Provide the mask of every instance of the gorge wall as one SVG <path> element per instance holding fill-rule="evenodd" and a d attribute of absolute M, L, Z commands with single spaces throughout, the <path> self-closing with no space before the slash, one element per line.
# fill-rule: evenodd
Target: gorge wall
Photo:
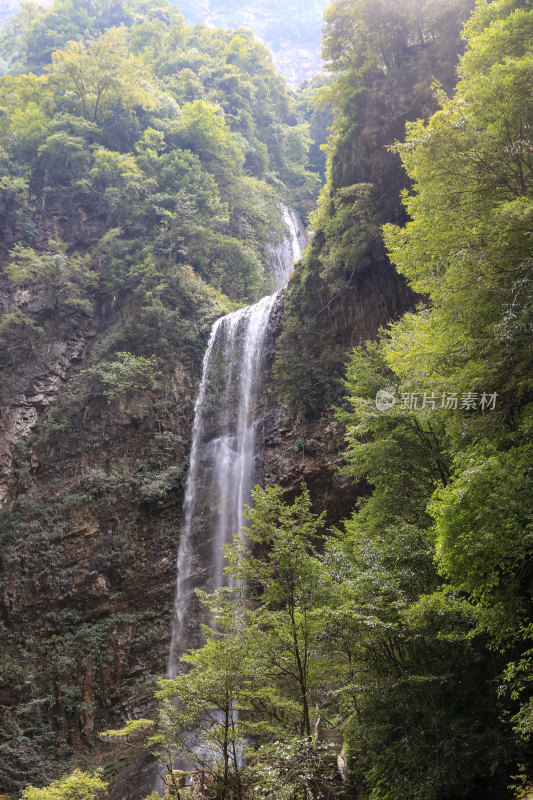
<path fill-rule="evenodd" d="M 193 365 L 174 362 L 159 396 L 150 397 L 134 391 L 109 404 L 105 400 L 80 411 L 78 437 L 73 429 L 59 441 L 28 439 L 44 408 L 53 403 L 60 384 L 71 375 L 97 339 L 94 329 L 89 337 L 54 343 L 50 368 L 44 353 L 37 353 L 2 418 L 4 532 L 9 531 L 2 558 L 1 636 L 3 656 L 1 698 L 3 735 L 7 737 L 14 782 L 40 780 L 53 772 L 55 759 L 92 753 L 97 732 L 115 721 L 150 713 L 155 676 L 161 673 L 166 659 L 175 575 L 176 537 L 181 518 L 182 485 L 187 466 L 192 412 L 198 376 Z M 100 320 L 101 327 L 113 326 L 113 313 Z"/>
<path fill-rule="evenodd" d="M 124 767 L 122 751 L 105 752 L 97 731 L 151 712 L 155 678 L 163 672 L 167 656 L 184 483 L 189 458 L 193 409 L 209 330 L 215 318 L 256 298 L 269 283 L 265 254 L 281 240 L 280 202 L 291 195 L 311 197 L 316 178 L 305 169 L 305 146 L 286 153 L 288 140 L 305 138 L 304 128 L 266 50 L 246 31 L 235 40 L 234 33 L 187 26 L 174 8 L 88 5 L 81 9 L 59 2 L 15 24 L 16 64 L 0 81 L 2 184 L 0 207 L 0 499 L 0 706 L 0 791 L 15 796 L 27 783 L 44 784 L 75 763 L 104 763 L 110 780 Z M 72 66 L 89 76 L 107 75 L 103 97 L 94 82 L 81 94 L 66 76 Z M 57 37 L 45 47 L 52 14 Z M 34 113 L 40 119 L 37 130 L 25 124 Z"/>
<path fill-rule="evenodd" d="M 213 319 L 230 310 L 220 291 L 242 302 L 257 294 L 262 276 L 249 249 L 238 247 L 247 235 L 258 252 L 269 242 L 273 194 L 264 174 L 282 176 L 296 197 L 309 194 L 298 182 L 302 168 L 284 162 L 271 129 L 252 131 L 245 145 L 204 105 L 188 102 L 203 91 L 179 63 L 175 96 L 188 108 L 180 127 L 174 118 L 154 121 L 166 134 L 147 125 L 148 110 L 128 109 L 130 149 L 146 173 L 138 174 L 123 153 L 113 153 L 119 175 L 112 180 L 94 163 L 93 130 L 86 120 L 76 122 L 90 143 L 61 156 L 62 169 L 71 170 L 55 188 L 39 183 L 32 220 L 44 226 L 37 243 L 44 251 L 49 235 L 70 239 L 70 252 L 91 253 L 107 282 L 92 291 L 94 314 L 78 311 L 74 321 L 49 312 L 37 290 L 16 287 L 2 274 L 2 315 L 21 313 L 41 321 L 47 332 L 21 357 L 5 361 L 0 430 L 1 565 L 0 642 L 4 658 L 0 670 L 0 733 L 6 765 L 0 771 L 0 790 L 14 795 L 24 784 L 47 782 L 68 764 L 105 765 L 105 777 L 115 782 L 114 797 L 142 797 L 150 783 L 148 760 L 134 761 L 124 747 L 102 744 L 97 732 L 152 713 L 155 679 L 164 672 L 169 648 L 178 538 L 183 522 L 182 499 L 190 452 L 194 403 L 201 375 L 202 358 Z M 326 262 L 333 237 L 321 219 L 307 253 L 273 313 L 266 340 L 265 391 L 260 401 L 258 435 L 262 443 L 256 478 L 265 484 L 279 483 L 290 498 L 306 481 L 317 510 L 327 509 L 329 523 L 340 524 L 366 486 L 354 486 L 341 473 L 344 432 L 331 407 L 342 400 L 341 377 L 347 353 L 409 307 L 414 299 L 385 256 L 378 225 L 401 217 L 398 192 L 407 183 L 397 158 L 383 149 L 403 133 L 404 121 L 429 113 L 434 101 L 410 92 L 420 75 L 411 72 L 386 81 L 380 75 L 362 95 L 357 123 L 335 146 L 324 208 L 333 219 L 337 196 L 359 203 L 359 195 L 341 194 L 354 185 L 370 184 L 371 225 L 360 204 L 348 218 L 347 229 L 360 237 L 356 248 L 340 254 L 332 271 Z M 240 54 L 213 34 L 219 60 L 205 72 L 217 87 L 233 73 Z M 193 139 L 199 119 L 223 154 L 218 162 Z M 261 105 L 271 74 L 269 64 L 254 89 L 259 99 L 248 115 L 264 124 Z M 289 135 L 300 135 L 281 89 L 276 108 Z M 216 195 L 207 223 L 194 203 L 201 192 Z M 230 120 L 241 86 L 223 96 Z M 89 176 L 95 175 L 94 194 L 87 199 Z M 188 32 L 195 53 L 200 32 Z M 250 76 L 237 70 L 243 86 Z M 132 186 L 143 185 L 134 201 Z M 132 207 L 137 216 L 125 221 Z"/>
<path fill-rule="evenodd" d="M 1 701 L 7 712 L 3 720 L 20 779 L 34 782 L 53 772 L 54 758 L 105 759 L 110 777 L 124 769 L 126 752 L 98 743 L 97 732 L 132 718 L 150 715 L 155 678 L 164 672 L 170 644 L 170 623 L 175 584 L 175 557 L 182 516 L 183 489 L 189 454 L 194 403 L 200 376 L 200 363 L 183 362 L 177 353 L 163 387 L 149 393 L 131 390 L 110 403 L 104 398 L 73 410 L 68 429 L 55 438 L 50 428 L 37 425 L 42 412 L 56 401 L 57 390 L 97 348 L 100 337 L 120 325 L 121 307 L 105 309 L 98 321 L 70 341 L 59 338 L 43 352 L 38 352 L 19 379 L 2 418 L 4 519 L 11 529 L 2 560 L 3 590 L 1 606 L 4 661 Z M 277 342 L 283 327 L 283 299 L 279 301 L 268 332 L 265 395 L 262 400 L 258 438 L 263 442 L 262 463 L 257 466 L 261 483 L 279 483 L 291 497 L 305 480 L 319 509 L 326 508 L 332 525 L 347 515 L 361 487 L 354 487 L 337 470 L 342 465 L 343 430 L 330 411 L 312 420 L 302 412 L 295 414 L 277 400 L 272 367 Z M 369 269 L 358 291 L 345 303 L 338 343 L 344 350 L 372 335 L 405 300 L 392 277 Z M 31 730 L 24 724 L 31 717 Z"/>

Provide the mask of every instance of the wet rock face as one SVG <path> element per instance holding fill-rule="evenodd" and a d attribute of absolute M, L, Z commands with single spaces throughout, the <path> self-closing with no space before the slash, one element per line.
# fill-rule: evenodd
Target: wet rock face
<path fill-rule="evenodd" d="M 364 488 L 356 486 L 340 472 L 343 464 L 344 435 L 343 426 L 336 420 L 332 411 L 328 411 L 316 419 L 310 420 L 301 412 L 291 410 L 280 401 L 276 393 L 272 371 L 278 341 L 283 329 L 284 319 L 284 298 L 282 294 L 272 313 L 265 348 L 265 370 L 261 389 L 256 438 L 257 442 L 256 473 L 257 481 L 263 485 L 278 484 L 283 488 L 289 501 L 297 495 L 303 483 L 307 485 L 316 511 L 327 511 L 328 522 L 334 524 L 339 522 L 349 513 L 355 499 Z"/>
<path fill-rule="evenodd" d="M 354 485 L 352 481 L 342 474 L 344 441 L 342 426 L 330 413 L 313 422 L 305 422 L 292 416 L 286 408 L 280 407 L 271 412 L 264 420 L 263 461 L 262 484 L 279 484 L 285 491 L 288 500 L 292 500 L 300 491 L 303 483 L 309 488 L 315 511 L 320 512 L 326 510 L 328 523 L 337 524 L 349 514 L 357 497 L 366 491 L 366 487 Z"/>
<path fill-rule="evenodd" d="M 176 575 L 175 557 L 181 522 L 181 494 L 178 489 L 165 499 L 163 508 L 143 505 L 131 490 L 100 487 L 87 490 L 86 474 L 78 474 L 77 455 L 65 453 L 51 464 L 40 451 L 38 465 L 29 476 L 24 494 L 15 502 L 8 522 L 13 536 L 20 531 L 20 539 L 8 542 L 0 561 L 0 618 L 8 633 L 7 646 L 3 648 L 4 670 L 0 671 L 0 698 L 7 716 L 19 714 L 26 704 L 42 697 L 46 716 L 35 721 L 34 730 L 41 727 L 51 754 L 56 754 L 63 771 L 71 758 L 97 756 L 103 745 L 98 740 L 98 731 L 119 726 L 127 719 L 151 715 L 156 676 L 163 675 L 169 647 L 170 622 Z M 139 461 L 146 446 L 146 433 L 132 425 L 117 424 L 113 436 L 114 448 L 102 435 L 101 462 L 93 457 L 92 465 L 116 459 L 117 450 L 128 447 L 130 459 Z M 11 669 L 21 669 L 25 680 L 14 684 L 10 679 Z M 186 459 L 187 442 L 184 435 L 183 451 L 176 458 Z M 50 494 L 60 482 L 55 498 Z M 19 749 L 27 748 L 23 737 Z M 104 760 L 110 756 L 104 745 Z M 13 785 L 3 789 L 13 794 Z"/>

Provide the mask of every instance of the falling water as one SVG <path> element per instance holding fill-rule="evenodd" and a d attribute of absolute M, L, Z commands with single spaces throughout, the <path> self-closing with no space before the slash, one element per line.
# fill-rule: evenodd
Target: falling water
<path fill-rule="evenodd" d="M 255 482 L 256 440 L 255 433 L 257 395 L 260 390 L 264 356 L 264 344 L 270 316 L 278 296 L 274 293 L 253 305 L 228 314 L 214 323 L 204 358 L 202 378 L 195 406 L 191 455 L 184 502 L 185 521 L 180 540 L 177 563 L 177 581 L 171 643 L 167 673 L 169 677 L 175 676 L 179 659 L 186 649 L 201 645 L 202 612 L 194 593 L 195 588 L 202 587 L 211 592 L 225 583 L 222 548 L 243 527 L 243 512 Z M 287 232 L 281 245 L 269 253 L 273 281 L 278 290 L 284 285 L 307 240 L 304 228 L 292 210 L 283 207 L 282 213 Z"/>
<path fill-rule="evenodd" d="M 306 231 L 300 219 L 293 210 L 283 205 L 282 210 L 282 218 L 289 235 L 286 235 L 279 246 L 270 250 L 269 255 L 269 259 L 271 266 L 272 276 L 276 289 L 278 290 L 284 287 L 291 271 L 293 262 L 298 259 L 302 251 L 307 245 L 308 239 Z"/>

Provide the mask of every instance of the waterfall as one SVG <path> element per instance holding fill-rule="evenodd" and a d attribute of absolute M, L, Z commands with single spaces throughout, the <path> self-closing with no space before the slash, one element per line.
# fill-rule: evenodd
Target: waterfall
<path fill-rule="evenodd" d="M 186 483 L 184 506 L 185 519 L 179 545 L 177 561 L 177 579 L 170 651 L 167 670 L 168 677 L 175 676 L 179 659 L 186 649 L 201 645 L 202 611 L 194 593 L 194 588 L 201 587 L 213 591 L 225 583 L 222 547 L 242 530 L 244 507 L 249 500 L 255 481 L 256 445 L 255 426 L 256 401 L 260 390 L 263 367 L 265 338 L 271 313 L 278 297 L 277 293 L 261 299 L 258 303 L 226 315 L 214 323 L 204 357 L 201 383 L 195 405 L 190 465 Z M 273 282 L 278 290 L 284 287 L 295 261 L 308 241 L 302 223 L 291 209 L 282 207 L 282 217 L 287 231 L 281 244 L 269 252 Z"/>
<path fill-rule="evenodd" d="M 300 219 L 293 210 L 285 206 L 281 208 L 283 222 L 288 234 L 284 236 L 280 245 L 275 248 L 271 248 L 268 255 L 271 266 L 272 276 L 275 287 L 278 290 L 284 287 L 291 271 L 293 262 L 298 259 L 302 251 L 307 245 L 308 240 L 307 233 Z"/>

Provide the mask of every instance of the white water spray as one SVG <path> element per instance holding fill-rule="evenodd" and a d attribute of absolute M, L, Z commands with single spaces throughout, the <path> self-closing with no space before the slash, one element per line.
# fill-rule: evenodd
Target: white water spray
<path fill-rule="evenodd" d="M 269 260 L 271 265 L 273 281 L 277 290 L 282 289 L 285 285 L 292 269 L 292 265 L 300 256 L 303 249 L 307 246 L 308 240 L 307 233 L 300 219 L 292 209 L 284 206 L 281 210 L 283 222 L 288 232 L 278 247 L 272 248 L 269 252 Z"/>
<path fill-rule="evenodd" d="M 185 521 L 180 540 L 177 561 L 177 580 L 171 643 L 167 671 L 168 678 L 175 676 L 180 656 L 189 648 L 201 645 L 202 613 L 193 590 L 199 587 L 212 591 L 225 584 L 223 553 L 220 549 L 242 530 L 244 507 L 250 501 L 251 491 L 255 483 L 256 440 L 255 431 L 257 395 L 260 390 L 264 358 L 264 347 L 270 316 L 279 295 L 275 294 L 264 298 L 257 303 L 222 317 L 213 326 L 203 362 L 202 378 L 195 406 L 190 466 L 187 478 L 184 505 Z M 269 253 L 275 287 L 279 289 L 285 285 L 293 265 L 307 243 L 307 237 L 301 221 L 292 210 L 283 207 L 282 216 L 287 232 L 280 246 Z"/>

